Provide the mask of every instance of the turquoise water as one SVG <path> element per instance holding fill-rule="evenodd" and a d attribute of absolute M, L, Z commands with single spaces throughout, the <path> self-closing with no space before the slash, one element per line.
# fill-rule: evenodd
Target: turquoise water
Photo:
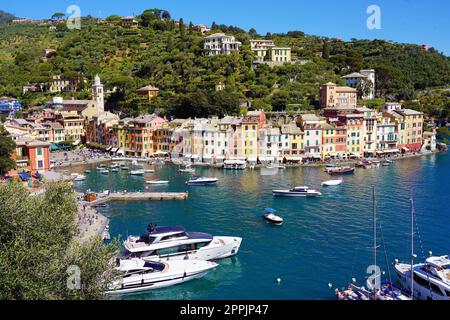
<path fill-rule="evenodd" d="M 209 176 L 215 176 L 220 179 L 217 186 L 187 187 L 184 183 L 189 176 L 177 173 L 175 167 L 169 165 L 157 168 L 156 174 L 150 174 L 143 177 L 133 177 L 124 172 L 101 175 L 95 172 L 95 166 L 87 167 L 93 170 L 86 181 L 75 185 L 78 192 L 90 188 L 95 191 L 105 190 L 189 191 L 189 199 L 185 201 L 153 202 L 113 202 L 102 211 L 110 220 L 111 236 L 126 238 L 128 234 L 142 234 L 150 222 L 160 225 L 181 225 L 192 231 L 208 232 L 217 235 L 243 236 L 242 248 L 236 257 L 220 261 L 220 266 L 202 279 L 173 287 L 127 297 L 134 299 L 334 299 L 334 288 L 346 286 L 355 277 L 358 284 L 365 284 L 366 269 L 372 260 L 372 209 L 371 194 L 372 186 L 376 187 L 379 217 L 382 224 L 389 263 L 396 259 L 407 260 L 409 250 L 409 196 L 414 195 L 416 218 L 419 230 L 416 253 L 422 257 L 432 250 L 434 254 L 449 254 L 450 216 L 450 157 L 448 152 L 440 154 L 398 161 L 390 166 L 366 170 L 358 168 L 354 176 L 344 177 L 344 183 L 339 187 L 321 188 L 320 183 L 331 178 L 320 168 L 294 168 L 280 171 L 275 175 L 263 175 L 261 171 L 227 172 L 218 169 L 198 168 L 197 173 Z M 271 189 L 286 188 L 296 185 L 307 185 L 322 191 L 324 196 L 314 199 L 290 198 L 274 198 L 271 193 Z M 266 206 L 275 208 L 286 221 L 282 227 L 267 224 L 260 218 Z M 170 180 L 170 185 L 146 187 L 145 180 Z M 381 247 L 378 257 L 382 270 L 388 272 Z M 328 288 L 328 283 L 333 283 L 333 289 Z"/>

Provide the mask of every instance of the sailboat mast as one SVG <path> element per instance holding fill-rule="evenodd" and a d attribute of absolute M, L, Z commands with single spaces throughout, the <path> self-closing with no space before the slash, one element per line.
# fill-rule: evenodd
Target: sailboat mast
<path fill-rule="evenodd" d="M 411 298 L 414 299 L 414 293 L 413 289 L 414 285 L 414 269 L 413 271 L 414 263 L 414 205 L 412 197 L 410 200 L 411 225 Z"/>
<path fill-rule="evenodd" d="M 373 254 L 375 272 L 375 276 L 377 276 L 377 250 L 376 245 L 377 247 L 376 222 L 376 208 L 375 191 L 375 187 L 373 187 L 373 195 L 372 193 L 373 199 L 373 251 L 374 249 Z M 376 290 L 375 285 L 374 284 L 373 288 L 374 293 Z M 375 284 L 377 283 L 376 280 L 377 281 L 375 277 Z"/>

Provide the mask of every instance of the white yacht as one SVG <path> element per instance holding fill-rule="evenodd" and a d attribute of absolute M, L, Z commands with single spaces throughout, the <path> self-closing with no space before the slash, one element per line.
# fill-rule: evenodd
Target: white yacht
<path fill-rule="evenodd" d="M 273 195 L 276 196 L 297 197 L 314 197 L 321 196 L 321 192 L 312 189 L 308 189 L 310 188 L 306 186 L 299 186 L 301 187 L 296 187 L 292 189 L 288 190 L 273 190 Z"/>
<path fill-rule="evenodd" d="M 209 185 L 214 184 L 218 182 L 218 179 L 216 178 L 212 178 L 197 176 L 193 176 L 185 183 L 188 185 Z"/>
<path fill-rule="evenodd" d="M 130 170 L 130 175 L 141 176 L 139 175 L 144 175 L 144 171 L 142 170 L 132 170 L 131 172 Z"/>
<path fill-rule="evenodd" d="M 178 284 L 203 277 L 211 270 L 218 266 L 216 263 L 207 261 L 188 261 L 184 260 L 161 262 L 147 261 L 140 259 L 131 259 L 127 260 L 118 260 L 116 270 L 122 274 L 111 283 L 106 294 L 123 294 L 139 292 L 166 287 Z"/>
<path fill-rule="evenodd" d="M 80 174 L 74 173 L 75 174 L 71 174 L 71 175 L 73 179 L 73 181 L 79 182 L 82 181 L 86 180 L 86 176 Z"/>
<path fill-rule="evenodd" d="M 402 284 L 407 290 L 411 291 L 411 284 L 414 292 L 414 297 L 421 300 L 450 300 L 450 261 L 449 256 L 442 256 L 438 257 L 434 256 L 428 258 L 425 263 L 422 263 L 413 265 L 414 275 L 412 284 L 411 277 L 411 264 L 395 263 L 395 270 Z"/>
<path fill-rule="evenodd" d="M 215 260 L 229 257 L 237 254 L 243 238 L 236 237 L 214 236 L 204 233 L 197 233 L 187 232 L 183 227 L 156 227 L 149 225 L 146 236 L 129 236 L 124 243 L 125 250 L 124 255 L 126 259 L 135 257 L 150 261 L 195 260 Z"/>
<path fill-rule="evenodd" d="M 337 186 L 343 183 L 343 179 L 339 179 L 335 180 L 331 180 L 325 181 L 322 183 L 322 186 Z"/>
<path fill-rule="evenodd" d="M 146 181 L 147 184 L 158 185 L 170 184 L 169 183 L 169 181 L 163 180 L 149 180 L 151 181 Z"/>

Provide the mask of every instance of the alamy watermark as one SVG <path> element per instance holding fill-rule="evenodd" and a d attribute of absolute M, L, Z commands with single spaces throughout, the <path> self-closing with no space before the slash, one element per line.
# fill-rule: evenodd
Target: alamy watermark
<path fill-rule="evenodd" d="M 75 265 L 72 265 L 67 268 L 66 273 L 69 275 L 66 282 L 68 290 L 80 290 L 81 288 L 81 271 L 79 267 Z"/>
<path fill-rule="evenodd" d="M 66 14 L 68 14 L 68 16 L 66 24 L 68 29 L 71 30 L 80 30 L 81 28 L 81 10 L 79 6 L 75 5 L 70 5 L 66 10 Z"/>
<path fill-rule="evenodd" d="M 371 5 L 367 8 L 366 12 L 369 16 L 367 19 L 366 24 L 368 29 L 371 30 L 379 30 L 382 28 L 381 23 L 381 10 L 380 6 L 376 5 Z"/>

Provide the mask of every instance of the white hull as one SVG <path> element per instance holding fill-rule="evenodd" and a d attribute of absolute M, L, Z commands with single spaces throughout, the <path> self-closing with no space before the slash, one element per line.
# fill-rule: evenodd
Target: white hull
<path fill-rule="evenodd" d="M 328 180 L 330 181 L 326 181 L 321 184 L 324 186 L 337 186 L 342 184 L 343 180 Z"/>
<path fill-rule="evenodd" d="M 158 185 L 167 184 L 170 182 L 168 181 L 148 181 L 145 183 L 153 185 Z"/>
<path fill-rule="evenodd" d="M 281 190 L 277 190 L 273 191 L 273 193 L 274 196 L 293 197 L 316 197 L 322 195 L 319 193 L 296 193 L 286 190 L 287 191 Z"/>
<path fill-rule="evenodd" d="M 443 300 L 448 301 L 450 300 L 450 296 L 445 296 L 442 291 L 440 295 L 432 290 L 431 291 L 429 286 L 424 286 L 414 281 L 413 288 L 414 286 L 414 298 L 421 300 Z M 401 285 L 411 293 L 411 266 L 408 264 L 402 264 L 400 263 L 395 265 L 395 271 L 399 278 Z M 445 285 L 439 283 L 431 277 L 424 277 L 426 281 L 432 281 L 434 288 L 438 287 L 442 290 L 447 290 L 450 294 L 450 286 L 442 287 Z M 416 266 L 413 268 L 416 269 Z"/>
<path fill-rule="evenodd" d="M 107 294 L 124 294 L 141 292 L 172 286 L 203 277 L 211 270 L 217 267 L 217 264 L 203 261 L 194 262 L 180 261 L 168 262 L 167 270 L 144 273 L 142 273 L 131 275 L 125 278 L 121 278 L 113 282 L 106 293 Z"/>

